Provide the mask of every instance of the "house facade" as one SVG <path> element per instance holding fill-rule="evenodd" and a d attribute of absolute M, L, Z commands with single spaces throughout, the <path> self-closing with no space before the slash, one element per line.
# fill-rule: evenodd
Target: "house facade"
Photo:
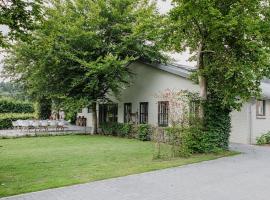
<path fill-rule="evenodd" d="M 168 89 L 177 91 L 182 90 L 187 90 L 191 92 L 198 93 L 200 87 L 188 78 L 192 70 L 190 67 L 179 65 L 174 65 L 148 64 L 140 62 L 134 62 L 129 66 L 134 75 L 131 81 L 131 84 L 124 89 L 119 96 L 110 98 L 113 103 L 107 104 L 98 104 L 97 106 L 98 120 L 99 124 L 106 122 L 116 122 L 123 123 L 127 122 L 140 123 L 146 123 L 157 126 L 168 126 L 168 116 L 169 106 L 168 102 L 159 99 L 158 94 Z M 231 113 L 232 117 L 232 121 L 231 142 L 248 144 L 256 142 L 256 137 L 270 130 L 270 83 L 264 82 L 262 84 L 263 88 L 263 99 L 258 101 L 256 100 L 252 100 L 244 105 L 239 112 L 235 111 Z M 84 108 L 78 115 L 87 119 L 87 126 L 92 128 L 92 112 L 90 108 Z"/>

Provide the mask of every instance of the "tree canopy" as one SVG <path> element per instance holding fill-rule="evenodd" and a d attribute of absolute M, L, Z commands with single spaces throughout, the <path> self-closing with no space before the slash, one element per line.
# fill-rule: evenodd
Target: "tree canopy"
<path fill-rule="evenodd" d="M 65 1 L 51 1 L 50 6 L 45 9 L 45 14 L 37 30 L 34 31 L 31 36 L 31 41 L 16 43 L 10 51 L 9 57 L 6 59 L 5 72 L 13 77 L 22 81 L 32 94 L 39 93 L 41 90 L 43 94 L 60 96 L 62 95 L 76 97 L 87 97 L 91 99 L 103 98 L 109 90 L 117 91 L 119 84 L 127 81 L 125 78 L 128 73 L 127 65 L 132 61 L 136 59 L 144 59 L 152 62 L 161 60 L 165 57 L 160 53 L 160 49 L 155 32 L 151 30 L 158 25 L 158 16 L 155 10 L 154 4 L 150 4 L 146 1 L 124 0 L 114 0 L 110 1 L 100 0 L 81 0 L 71 1 L 67 0 Z"/>
<path fill-rule="evenodd" d="M 33 30 L 34 26 L 33 26 L 36 18 L 39 17 L 40 11 L 40 5 L 41 1 L 39 0 L 33 0 L 35 1 L 27 0 L 0 0 L 0 25 L 5 25 L 9 30 L 8 37 L 6 38 L 11 39 L 25 39 L 27 34 L 30 30 Z M 5 37 L 2 32 L 0 32 L 0 47 L 4 47 L 8 44 L 4 42 Z"/>
<path fill-rule="evenodd" d="M 198 63 L 198 70 L 199 80 L 203 95 L 210 94 L 214 95 L 220 98 L 223 106 L 232 109 L 239 109 L 242 103 L 253 97 L 259 97 L 260 93 L 260 83 L 262 79 L 270 76 L 269 55 L 269 38 L 270 28 L 269 23 L 270 12 L 269 1 L 253 0 L 248 0 L 244 1 L 238 0 L 173 0 L 175 6 L 169 14 L 170 27 L 165 35 L 167 46 L 176 51 L 182 51 L 188 48 L 192 53 L 198 55 L 193 57 Z"/>
<path fill-rule="evenodd" d="M 8 57 L 5 61 L 4 74 L 21 82 L 33 97 L 40 98 L 37 96 L 48 96 L 52 98 L 72 98 L 78 100 L 82 98 L 86 99 L 90 102 L 94 102 L 100 99 L 104 99 L 109 92 L 117 93 L 123 85 L 128 83 L 131 74 L 128 67 L 129 63 L 139 59 L 151 62 L 160 62 L 166 59 L 161 52 L 160 40 L 163 38 L 158 36 L 156 30 L 161 19 L 156 10 L 155 4 L 151 4 L 146 0 L 51 0 L 48 7 L 43 7 L 44 15 L 42 19 L 36 23 L 36 30 L 31 33 L 30 40 L 17 42 L 9 51 Z"/>

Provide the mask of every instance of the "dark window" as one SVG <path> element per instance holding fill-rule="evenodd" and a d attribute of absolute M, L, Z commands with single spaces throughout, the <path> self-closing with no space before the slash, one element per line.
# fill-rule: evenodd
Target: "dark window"
<path fill-rule="evenodd" d="M 168 122 L 169 110 L 169 102 L 167 101 L 162 101 L 158 102 L 158 125 L 162 127 L 164 127 L 168 126 Z"/>
<path fill-rule="evenodd" d="M 266 108 L 265 100 L 257 100 L 256 107 L 256 112 L 257 116 L 265 116 L 265 110 L 266 112 L 265 106 Z"/>
<path fill-rule="evenodd" d="M 117 122 L 118 116 L 118 105 L 116 104 L 99 104 L 99 122 L 100 124 L 104 123 Z"/>
<path fill-rule="evenodd" d="M 132 107 L 132 104 L 130 103 L 124 103 L 124 123 L 128 123 L 131 122 Z"/>
<path fill-rule="evenodd" d="M 147 124 L 148 122 L 148 102 L 141 102 L 140 105 L 140 124 Z"/>

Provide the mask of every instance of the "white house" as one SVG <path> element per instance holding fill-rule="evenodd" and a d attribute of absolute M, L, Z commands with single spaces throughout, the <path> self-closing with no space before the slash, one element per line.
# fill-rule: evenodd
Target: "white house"
<path fill-rule="evenodd" d="M 136 121 L 139 123 L 147 123 L 158 126 L 166 126 L 168 123 L 168 104 L 157 99 L 156 95 L 161 92 L 167 89 L 176 90 L 187 90 L 191 92 L 199 92 L 199 86 L 188 79 L 192 69 L 189 67 L 181 65 L 174 65 L 148 64 L 140 62 L 135 62 L 129 66 L 135 75 L 132 81 L 132 84 L 123 90 L 119 96 L 112 101 L 115 103 L 105 104 L 100 104 L 97 106 L 98 118 L 99 123 L 106 122 L 118 122 L 123 123 L 131 120 Z M 258 100 L 252 99 L 242 107 L 240 112 L 235 111 L 231 113 L 232 119 L 232 129 L 230 138 L 231 142 L 247 144 L 254 143 L 256 142 L 256 137 L 270 130 L 270 82 L 262 82 L 263 100 Z M 92 116 L 91 109 L 84 108 L 78 115 L 87 118 L 87 126 L 92 127 Z M 133 119 L 127 119 L 131 117 Z"/>

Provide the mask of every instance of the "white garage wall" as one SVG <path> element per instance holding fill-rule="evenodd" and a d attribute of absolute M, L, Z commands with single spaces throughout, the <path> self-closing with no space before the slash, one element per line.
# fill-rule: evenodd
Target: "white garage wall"
<path fill-rule="evenodd" d="M 244 104 L 241 110 L 242 111 L 233 111 L 231 114 L 231 125 L 232 125 L 231 129 L 230 142 L 246 144 L 249 144 L 250 142 L 250 136 L 249 117 L 250 103 L 245 103 L 247 104 Z"/>
<path fill-rule="evenodd" d="M 255 144 L 256 142 L 256 138 L 269 131 L 270 131 L 270 101 L 268 100 L 266 100 L 266 116 L 264 117 L 257 117 L 256 114 L 256 105 L 255 100 L 252 104 L 252 114 L 251 112 L 252 120 L 252 143 Z"/>

